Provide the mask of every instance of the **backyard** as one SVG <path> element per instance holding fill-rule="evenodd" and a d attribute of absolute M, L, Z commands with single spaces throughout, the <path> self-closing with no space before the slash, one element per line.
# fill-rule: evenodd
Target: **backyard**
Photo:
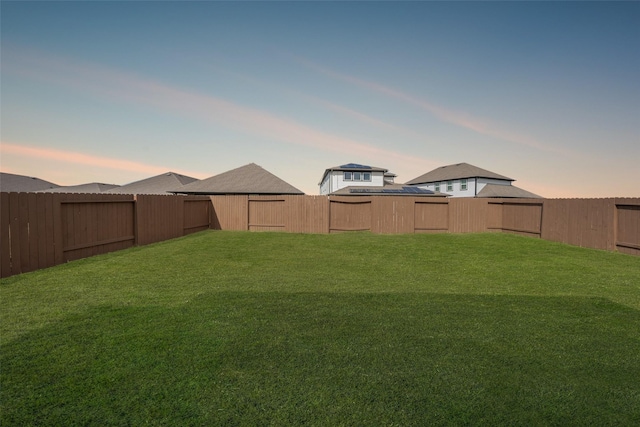
<path fill-rule="evenodd" d="M 640 257 L 576 247 L 503 233 L 379 235 L 360 233 L 327 235 L 206 231 L 177 239 L 99 256 L 0 280 L 0 425 L 418 425 L 422 424 L 549 425 L 639 425 L 640 411 Z"/>

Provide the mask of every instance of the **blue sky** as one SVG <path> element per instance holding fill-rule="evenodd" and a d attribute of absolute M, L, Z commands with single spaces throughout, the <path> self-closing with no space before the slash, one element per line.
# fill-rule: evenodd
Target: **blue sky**
<path fill-rule="evenodd" d="M 515 185 L 547 197 L 587 197 L 640 196 L 640 2 L 202 2 L 1 2 L 1 170 L 7 172 L 35 176 L 63 185 L 97 182 L 123 184 L 171 170 L 204 179 L 253 161 L 309 194 L 318 194 L 317 184 L 326 168 L 352 162 L 390 169 L 402 183 L 442 165 L 466 162 L 516 179 Z"/>

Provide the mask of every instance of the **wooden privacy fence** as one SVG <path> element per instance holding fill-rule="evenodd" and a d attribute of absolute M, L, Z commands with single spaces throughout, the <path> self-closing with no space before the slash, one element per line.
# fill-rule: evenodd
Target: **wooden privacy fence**
<path fill-rule="evenodd" d="M 211 203 L 209 197 L 193 197 L 175 196 L 33 193 L 0 193 L 0 219 L 1 229 L 0 254 L 0 278 L 48 267 L 77 259 L 178 237 L 194 232 L 209 228 L 211 223 Z"/>
<path fill-rule="evenodd" d="M 207 197 L 36 193 L 0 193 L 0 277 L 36 270 L 81 258 L 173 238 L 209 228 L 224 230 L 279 231 L 299 233 L 333 233 L 357 231 L 392 234 L 401 233 L 424 233 L 511 232 L 574 245 L 640 255 L 640 198 L 576 199 L 499 199 L 443 198 L 400 196 L 253 196 L 239 195 Z"/>
<path fill-rule="evenodd" d="M 232 195 L 228 196 L 211 196 L 213 207 L 212 228 L 226 230 L 277 231 L 308 233 L 331 233 L 355 231 L 370 231 L 376 233 L 424 233 L 447 232 L 456 233 L 479 232 L 510 232 L 580 246 L 640 255 L 640 198 L 574 199 L 506 199 L 440 198 L 400 196 L 259 196 Z"/>

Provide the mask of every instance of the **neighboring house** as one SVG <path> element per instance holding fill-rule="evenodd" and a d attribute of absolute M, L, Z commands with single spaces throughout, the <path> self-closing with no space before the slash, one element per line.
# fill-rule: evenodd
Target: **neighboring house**
<path fill-rule="evenodd" d="M 258 195 L 302 195 L 304 193 L 261 167 L 253 163 L 246 165 L 203 180 L 195 181 L 178 188 L 171 190 L 173 193 L 180 194 L 203 195 L 245 194 Z"/>
<path fill-rule="evenodd" d="M 38 178 L 21 175 L 0 172 L 0 191 L 5 192 L 33 192 L 52 189 L 60 186 L 58 185 Z"/>
<path fill-rule="evenodd" d="M 381 188 L 386 184 L 393 184 L 396 175 L 383 168 L 369 166 L 353 163 L 347 164 L 326 169 L 319 184 L 320 188 L 320 194 L 325 195 L 334 193 L 346 187 L 354 186 L 361 187 L 377 187 Z"/>
<path fill-rule="evenodd" d="M 493 197 L 516 198 L 541 198 L 539 196 L 512 185 L 514 179 L 496 173 L 465 163 L 459 163 L 438 168 L 431 171 L 409 181 L 405 184 L 450 195 L 454 197 Z"/>
<path fill-rule="evenodd" d="M 62 186 L 54 188 L 41 191 L 41 192 L 54 193 L 76 193 L 91 194 L 102 193 L 106 192 L 111 189 L 119 187 L 119 186 L 114 184 L 94 183 L 88 183 L 86 184 L 77 185 L 71 186 Z"/>
<path fill-rule="evenodd" d="M 197 179 L 192 177 L 182 175 L 172 172 L 168 172 L 163 174 L 137 181 L 115 188 L 108 190 L 107 193 L 118 194 L 134 194 L 157 195 L 167 195 L 184 185 L 197 181 Z"/>

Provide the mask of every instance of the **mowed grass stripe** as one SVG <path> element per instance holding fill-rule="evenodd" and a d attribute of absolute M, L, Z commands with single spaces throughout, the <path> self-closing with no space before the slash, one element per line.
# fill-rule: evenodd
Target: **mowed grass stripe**
<path fill-rule="evenodd" d="M 367 234 L 328 236 L 240 233 L 203 233 L 187 238 L 82 261 L 2 281 L 2 355 L 1 424 L 200 425 L 411 425 L 428 423 L 453 424 L 595 424 L 630 425 L 640 418 L 640 314 L 637 305 L 640 265 L 637 258 L 506 235 L 375 236 Z M 467 260 L 466 273 L 454 275 L 443 261 L 461 256 Z M 19 307 L 31 309 L 11 322 L 6 312 L 17 312 Z M 574 271 L 573 280 L 565 284 L 567 269 Z M 343 255 L 345 245 L 357 249 Z M 545 258 L 550 267 L 543 273 Z"/>

